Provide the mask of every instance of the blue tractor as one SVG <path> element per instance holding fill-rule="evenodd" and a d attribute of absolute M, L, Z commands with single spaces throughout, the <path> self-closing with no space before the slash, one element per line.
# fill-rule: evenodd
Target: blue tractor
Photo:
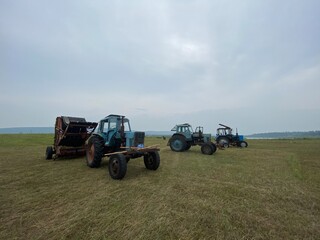
<path fill-rule="evenodd" d="M 235 146 L 243 148 L 248 146 L 248 143 L 244 140 L 244 136 L 243 135 L 239 135 L 237 131 L 235 135 L 231 132 L 233 131 L 231 127 L 221 124 L 219 124 L 221 127 L 217 129 L 216 140 L 216 141 L 219 146 L 220 147 L 227 148 L 230 146 Z"/>
<path fill-rule="evenodd" d="M 148 170 L 157 170 L 160 164 L 160 157 L 158 152 L 160 149 L 156 146 L 145 147 L 144 144 L 145 132 L 132 131 L 130 125 L 129 121 L 125 116 L 117 115 L 109 115 L 101 120 L 96 130 L 86 142 L 86 161 L 88 166 L 92 168 L 99 168 L 103 157 L 110 157 L 108 167 L 110 176 L 114 179 L 121 179 L 125 176 L 127 169 L 127 164 L 130 159 L 143 157 L 145 166 Z"/>
<path fill-rule="evenodd" d="M 189 150 L 192 146 L 198 145 L 201 146 L 201 151 L 203 154 L 212 155 L 215 151 L 216 153 L 216 146 L 215 144 L 211 142 L 211 134 L 204 134 L 203 131 L 203 127 L 197 127 L 194 132 L 191 125 L 187 123 L 183 124 L 179 124 L 174 127 L 174 128 L 170 130 L 176 132 L 172 135 L 167 144 L 171 149 L 173 151 L 180 152 Z"/>

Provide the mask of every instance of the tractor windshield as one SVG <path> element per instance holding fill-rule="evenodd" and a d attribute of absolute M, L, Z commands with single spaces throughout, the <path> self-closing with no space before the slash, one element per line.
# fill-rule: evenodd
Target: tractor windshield
<path fill-rule="evenodd" d="M 217 135 L 231 135 L 232 133 L 232 129 L 230 128 L 218 128 L 217 131 Z"/>
<path fill-rule="evenodd" d="M 172 127 L 171 131 L 177 132 L 181 132 L 185 133 L 183 132 L 188 132 L 192 133 L 193 131 L 192 127 L 190 126 L 192 125 L 187 124 L 184 124 L 180 125 L 176 125 L 173 129 Z"/>
<path fill-rule="evenodd" d="M 101 121 L 100 125 L 100 131 L 107 133 L 107 132 L 112 130 L 116 131 L 120 131 L 122 123 L 122 120 L 120 120 L 116 118 L 108 118 L 110 119 L 105 119 Z M 129 120 L 125 118 L 123 120 L 124 131 L 131 131 L 131 126 L 130 128 Z"/>
<path fill-rule="evenodd" d="M 129 120 L 128 119 L 124 119 L 124 131 L 131 131 L 131 126 L 130 128 Z"/>
<path fill-rule="evenodd" d="M 188 132 L 193 133 L 193 130 L 191 126 L 188 126 L 184 128 L 183 131 L 184 132 Z"/>

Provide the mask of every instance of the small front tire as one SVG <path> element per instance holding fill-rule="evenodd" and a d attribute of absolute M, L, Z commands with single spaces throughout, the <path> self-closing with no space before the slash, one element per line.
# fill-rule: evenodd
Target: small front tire
<path fill-rule="evenodd" d="M 217 149 L 217 147 L 212 141 L 211 144 L 213 148 L 213 153 L 215 153 Z"/>
<path fill-rule="evenodd" d="M 238 146 L 242 148 L 246 148 L 248 145 L 249 144 L 245 141 L 240 141 L 238 145 Z"/>
<path fill-rule="evenodd" d="M 215 151 L 215 150 L 212 144 L 206 143 L 202 145 L 201 148 L 201 152 L 206 155 L 212 155 Z"/>

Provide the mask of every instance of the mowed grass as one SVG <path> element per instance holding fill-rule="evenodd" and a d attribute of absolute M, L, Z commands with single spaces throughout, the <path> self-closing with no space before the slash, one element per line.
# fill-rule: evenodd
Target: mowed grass
<path fill-rule="evenodd" d="M 290 140 L 248 140 L 249 147 L 245 149 L 232 148 L 221 150 L 210 156 L 202 155 L 199 147 L 192 147 L 188 152 L 178 153 L 173 152 L 166 145 L 167 141 L 160 138 L 146 138 L 146 145 L 160 144 L 161 165 L 157 171 L 150 171 L 145 168 L 142 159 L 133 159 L 128 164 L 128 170 L 124 179 L 119 181 L 112 180 L 107 171 L 108 158 L 104 159 L 101 169 L 91 169 L 86 166 L 84 157 L 48 161 L 44 159 L 45 148 L 53 142 L 53 135 L 0 135 L 0 239 L 320 239 L 320 139 Z"/>

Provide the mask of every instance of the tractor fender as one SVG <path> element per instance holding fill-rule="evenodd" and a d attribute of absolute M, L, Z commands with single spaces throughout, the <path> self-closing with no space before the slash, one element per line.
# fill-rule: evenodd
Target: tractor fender
<path fill-rule="evenodd" d="M 97 136 L 104 140 L 104 136 L 100 133 L 94 133 L 86 140 L 85 145 L 88 145 L 89 139 L 90 139 L 94 136 Z"/>

